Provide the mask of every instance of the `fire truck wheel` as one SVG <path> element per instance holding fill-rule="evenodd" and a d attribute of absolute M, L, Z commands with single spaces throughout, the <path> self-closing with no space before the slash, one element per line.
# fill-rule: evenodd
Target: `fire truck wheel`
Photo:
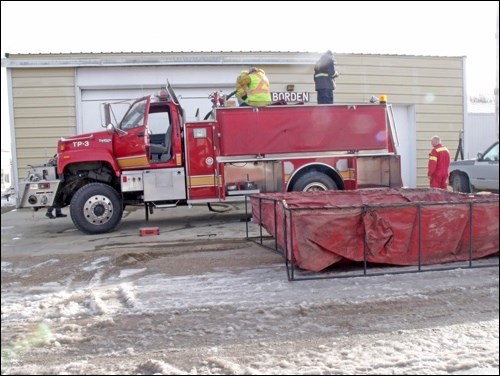
<path fill-rule="evenodd" d="M 120 223 L 123 212 L 123 205 L 119 194 L 115 189 L 108 185 L 100 183 L 90 183 L 79 189 L 74 195 L 71 201 L 70 209 L 71 217 L 75 226 L 81 231 L 88 234 L 98 234 L 110 232 Z"/>
<path fill-rule="evenodd" d="M 312 171 L 305 174 L 298 179 L 294 184 L 291 191 L 306 191 L 310 192 L 312 191 L 316 191 L 337 190 L 338 188 L 336 183 L 327 175 L 321 172 L 316 171 Z"/>

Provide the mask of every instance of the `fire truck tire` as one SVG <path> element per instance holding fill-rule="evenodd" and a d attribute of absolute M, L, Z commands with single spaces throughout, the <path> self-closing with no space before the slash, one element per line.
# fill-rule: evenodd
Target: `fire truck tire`
<path fill-rule="evenodd" d="M 87 234 L 98 234 L 110 232 L 120 223 L 123 212 L 123 204 L 120 195 L 115 189 L 108 185 L 101 183 L 90 183 L 79 189 L 74 195 L 71 201 L 70 208 L 70 212 L 73 223 L 79 230 Z"/>
<path fill-rule="evenodd" d="M 337 184 L 327 175 L 321 172 L 316 171 L 312 171 L 305 174 L 298 179 L 294 184 L 291 191 L 316 191 L 337 190 L 338 188 Z"/>

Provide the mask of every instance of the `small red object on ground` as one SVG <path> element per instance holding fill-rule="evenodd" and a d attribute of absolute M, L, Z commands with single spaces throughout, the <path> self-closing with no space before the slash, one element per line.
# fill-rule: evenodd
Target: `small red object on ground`
<path fill-rule="evenodd" d="M 140 228 L 140 236 L 144 236 L 159 235 L 159 228 L 157 227 L 149 227 L 147 228 Z"/>

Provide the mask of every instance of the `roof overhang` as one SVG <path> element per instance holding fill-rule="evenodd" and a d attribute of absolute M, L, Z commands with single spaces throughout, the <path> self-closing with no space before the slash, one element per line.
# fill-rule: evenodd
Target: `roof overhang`
<path fill-rule="evenodd" d="M 7 54 L 2 60 L 2 67 L 9 68 L 16 68 L 89 67 L 128 66 L 203 65 L 289 65 L 313 65 L 321 55 L 320 53 L 302 52 L 163 52 L 159 53 L 149 52 L 139 53 L 79 53 L 57 54 Z"/>

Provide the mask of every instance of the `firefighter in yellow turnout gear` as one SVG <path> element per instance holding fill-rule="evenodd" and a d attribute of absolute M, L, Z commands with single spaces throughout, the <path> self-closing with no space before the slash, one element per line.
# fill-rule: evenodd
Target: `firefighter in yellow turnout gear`
<path fill-rule="evenodd" d="M 253 67 L 248 72 L 243 70 L 237 78 L 236 87 L 236 96 L 241 106 L 249 106 L 260 107 L 268 105 L 272 102 L 271 98 L 269 81 L 263 69 Z"/>
<path fill-rule="evenodd" d="M 242 70 L 237 78 L 235 86 L 236 92 L 235 96 L 236 96 L 239 105 L 243 105 L 241 104 L 244 103 L 247 98 L 247 89 L 250 82 L 249 78 L 248 77 L 249 71 L 247 70 Z"/>

